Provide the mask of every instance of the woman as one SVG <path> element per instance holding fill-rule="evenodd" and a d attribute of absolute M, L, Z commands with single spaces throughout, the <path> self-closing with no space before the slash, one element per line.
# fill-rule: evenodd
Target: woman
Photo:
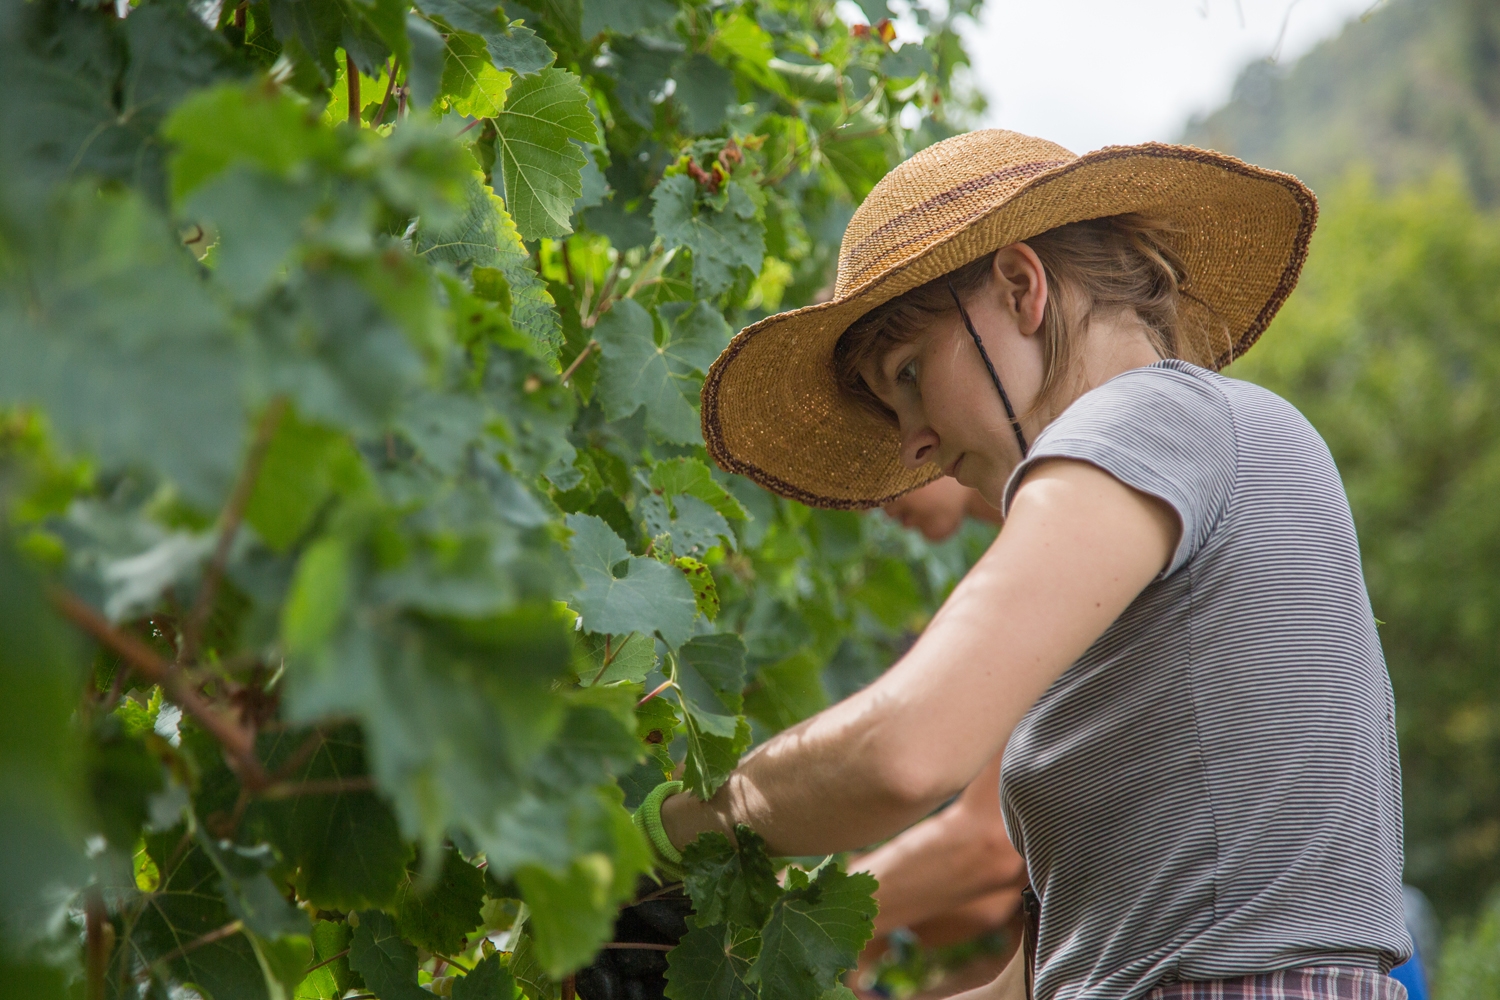
<path fill-rule="evenodd" d="M 1315 201 L 1296 179 L 1201 150 L 1160 145 L 1113 147 L 1080 158 L 1049 142 L 992 130 L 955 137 L 920 152 L 884 179 L 857 212 L 843 240 L 834 299 L 744 329 L 712 368 L 702 396 L 705 436 L 717 461 L 787 496 L 830 507 L 874 507 L 943 474 L 975 488 L 1006 515 L 1006 525 L 906 656 L 870 687 L 758 747 L 709 802 L 674 794 L 644 823 L 667 858 L 702 831 L 752 826 L 776 854 L 805 855 L 852 849 L 896 834 L 965 786 L 1002 751 L 1001 809 L 1041 906 L 1026 952 L 972 998 L 1157 997 L 1402 998 L 1402 988 L 1384 974 L 1411 950 L 1402 922 L 1400 800 L 1392 697 L 1362 577 L 1352 515 L 1324 443 L 1293 407 L 1266 391 L 1214 373 L 1253 344 L 1295 284 L 1316 217 Z"/>

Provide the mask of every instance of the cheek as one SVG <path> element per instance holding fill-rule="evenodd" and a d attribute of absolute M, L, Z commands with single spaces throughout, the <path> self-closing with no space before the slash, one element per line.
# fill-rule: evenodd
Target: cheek
<path fill-rule="evenodd" d="M 923 367 L 921 394 L 927 417 L 939 434 L 945 437 L 963 437 L 985 420 L 984 399 L 972 383 L 972 372 L 962 357 L 955 357 L 953 351 L 944 351 L 936 357 L 927 359 Z"/>

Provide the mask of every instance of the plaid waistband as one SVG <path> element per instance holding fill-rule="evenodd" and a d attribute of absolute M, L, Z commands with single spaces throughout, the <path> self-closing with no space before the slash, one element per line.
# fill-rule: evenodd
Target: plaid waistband
<path fill-rule="evenodd" d="M 1161 983 L 1146 994 L 1145 1000 L 1407 1000 L 1406 988 L 1397 981 L 1375 970 L 1346 966 L 1316 966 L 1230 979 Z"/>

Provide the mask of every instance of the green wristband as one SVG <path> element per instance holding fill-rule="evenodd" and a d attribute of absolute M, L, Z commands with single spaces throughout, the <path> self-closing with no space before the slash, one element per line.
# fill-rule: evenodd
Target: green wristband
<path fill-rule="evenodd" d="M 632 818 L 638 829 L 644 834 L 657 858 L 660 867 L 669 874 L 680 876 L 682 855 L 668 838 L 661 819 L 661 808 L 665 799 L 682 791 L 684 787 L 682 781 L 668 781 L 660 784 L 650 792 L 635 812 Z"/>

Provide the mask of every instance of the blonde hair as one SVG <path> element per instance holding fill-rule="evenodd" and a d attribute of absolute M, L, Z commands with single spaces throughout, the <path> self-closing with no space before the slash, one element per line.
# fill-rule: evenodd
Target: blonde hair
<path fill-rule="evenodd" d="M 1169 240 L 1173 232 L 1167 225 L 1140 215 L 1124 214 L 1065 225 L 1024 240 L 1042 262 L 1049 291 L 1039 332 L 1043 351 L 1044 379 L 1033 410 L 1059 392 L 1072 368 L 1074 348 L 1094 315 L 1132 309 L 1145 325 L 1154 348 L 1163 358 L 1178 357 L 1178 306 L 1187 272 Z M 861 402 L 888 416 L 890 411 L 876 398 L 859 371 L 864 365 L 885 355 L 893 347 L 915 340 L 936 316 L 955 311 L 951 288 L 962 295 L 988 283 L 994 254 L 989 253 L 867 312 L 847 329 L 834 348 L 833 363 L 839 386 Z"/>

